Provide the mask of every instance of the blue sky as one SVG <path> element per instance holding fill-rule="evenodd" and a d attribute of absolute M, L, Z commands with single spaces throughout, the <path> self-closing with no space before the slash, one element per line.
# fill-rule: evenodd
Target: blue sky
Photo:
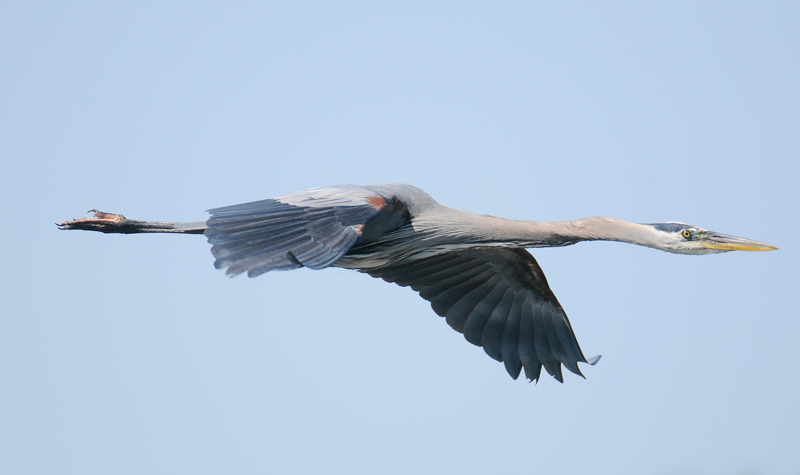
<path fill-rule="evenodd" d="M 800 474 L 800 416 L 797 219 L 800 112 L 800 10 L 796 3 L 688 2 L 553 2 L 548 5 L 463 2 L 344 3 L 72 2 L 5 2 L 0 8 L 0 193 L 4 206 L 0 244 L 5 248 L 0 329 L 0 461 L 9 473 L 429 473 Z M 687 257 L 616 243 L 589 243 L 534 252 L 565 309 L 586 355 L 603 354 L 602 362 L 560 384 L 548 377 L 536 385 L 509 379 L 502 366 L 454 332 L 414 292 L 345 270 L 296 271 L 230 279 L 215 270 L 207 242 L 200 236 L 125 236 L 57 231 L 53 224 L 96 208 L 137 219 L 195 221 L 205 219 L 204 210 L 330 184 L 404 182 L 420 186 L 444 204 L 484 214 L 543 221 L 602 215 L 638 222 L 680 221 L 777 245 L 778 252 Z"/>

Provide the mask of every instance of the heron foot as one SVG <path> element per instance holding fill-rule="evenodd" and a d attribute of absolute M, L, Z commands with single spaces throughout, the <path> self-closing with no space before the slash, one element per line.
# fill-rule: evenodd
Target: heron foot
<path fill-rule="evenodd" d="M 74 230 L 72 229 L 99 231 L 104 232 L 114 232 L 113 229 L 124 225 L 128 220 L 123 215 L 104 212 L 94 209 L 88 211 L 94 214 L 94 217 L 86 218 L 79 218 L 69 221 L 65 221 L 55 224 L 62 230 Z"/>

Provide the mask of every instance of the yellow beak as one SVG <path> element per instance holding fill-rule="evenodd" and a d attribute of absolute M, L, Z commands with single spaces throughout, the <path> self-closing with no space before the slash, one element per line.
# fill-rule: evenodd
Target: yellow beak
<path fill-rule="evenodd" d="M 701 240 L 702 245 L 709 249 L 728 251 L 772 251 L 780 248 L 761 242 L 712 232 L 708 232 Z"/>

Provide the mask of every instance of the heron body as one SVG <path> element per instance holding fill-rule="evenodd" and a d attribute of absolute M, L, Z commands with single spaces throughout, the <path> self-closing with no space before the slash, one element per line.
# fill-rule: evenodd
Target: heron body
<path fill-rule="evenodd" d="M 61 229 L 83 229 L 112 233 L 165 232 L 207 235 L 216 266 L 232 276 L 247 273 L 251 278 L 272 270 L 287 270 L 303 267 L 320 269 L 332 266 L 355 270 L 416 290 L 450 326 L 493 358 L 503 362 L 508 373 L 516 379 L 524 368 L 527 379 L 538 380 L 542 369 L 563 383 L 561 365 L 580 376 L 579 362 L 595 364 L 600 356 L 588 359 L 582 353 L 568 319 L 534 257 L 525 248 L 564 246 L 587 240 L 619 241 L 684 254 L 706 254 L 740 250 L 773 250 L 775 246 L 716 233 L 682 223 L 637 224 L 609 218 L 596 217 L 560 222 L 517 221 L 471 213 L 441 205 L 421 189 L 406 184 L 380 184 L 367 186 L 344 185 L 311 189 L 281 197 L 208 210 L 211 216 L 205 223 L 165 223 L 127 220 L 124 216 L 97 212 L 95 217 L 61 223 Z"/>

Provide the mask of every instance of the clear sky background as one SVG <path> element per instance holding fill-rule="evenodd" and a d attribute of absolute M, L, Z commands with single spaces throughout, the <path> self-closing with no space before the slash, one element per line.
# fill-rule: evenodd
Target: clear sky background
<path fill-rule="evenodd" d="M 0 465 L 6 474 L 263 473 L 800 474 L 800 339 L 798 226 L 800 134 L 800 5 L 796 2 L 398 2 L 393 6 L 374 2 L 133 2 L 6 2 L 0 6 L 0 134 L 3 272 L 0 276 Z M 675 255 L 617 243 L 588 243 L 534 252 L 571 320 L 584 352 L 604 359 L 561 384 L 546 376 L 538 385 L 510 379 L 502 366 L 454 332 L 414 292 L 344 269 L 302 270 L 231 279 L 215 269 L 208 245 L 202 236 L 142 235 L 128 236 L 58 231 L 53 224 L 97 208 L 137 219 L 200 221 L 208 209 L 330 184 L 404 182 L 420 186 L 445 205 L 516 219 L 561 220 L 600 215 L 638 222 L 680 221 L 777 245 L 781 251 L 696 257 Z"/>

